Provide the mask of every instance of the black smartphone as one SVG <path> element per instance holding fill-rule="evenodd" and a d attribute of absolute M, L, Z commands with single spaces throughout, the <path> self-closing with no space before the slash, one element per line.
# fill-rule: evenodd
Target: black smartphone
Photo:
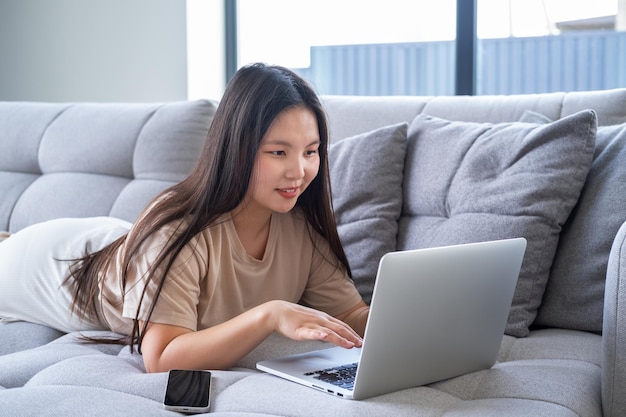
<path fill-rule="evenodd" d="M 208 412 L 210 407 L 211 373 L 204 370 L 169 370 L 167 385 L 164 400 L 164 409 L 185 413 L 199 413 Z"/>

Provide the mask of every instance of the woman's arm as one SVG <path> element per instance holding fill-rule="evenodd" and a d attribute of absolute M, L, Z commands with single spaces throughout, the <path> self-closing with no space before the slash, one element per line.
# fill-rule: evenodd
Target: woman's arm
<path fill-rule="evenodd" d="M 360 328 L 363 312 L 361 304 L 336 318 L 319 311 L 284 301 L 270 301 L 254 308 L 228 321 L 207 329 L 195 331 L 180 327 L 155 323 L 149 323 L 142 342 L 142 351 L 145 367 L 148 372 L 163 372 L 174 368 L 191 369 L 225 369 L 230 367 L 251 351 L 274 331 L 295 340 L 323 340 L 347 348 L 360 347 L 362 342 L 358 334 L 338 317 L 345 317 Z"/>

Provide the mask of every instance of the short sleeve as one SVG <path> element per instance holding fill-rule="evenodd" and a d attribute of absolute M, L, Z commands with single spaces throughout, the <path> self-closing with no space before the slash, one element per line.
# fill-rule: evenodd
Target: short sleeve
<path fill-rule="evenodd" d="M 206 244 L 200 233 L 188 243 L 176 258 L 166 278 L 152 314 L 149 318 L 151 322 L 182 327 L 197 331 L 198 316 L 197 307 L 200 295 L 200 286 L 206 275 L 207 263 L 206 255 L 207 251 Z M 158 283 L 152 280 L 147 285 L 145 294 L 141 302 L 143 290 L 146 285 L 146 279 L 149 268 L 155 261 L 174 232 L 173 226 L 168 226 L 153 235 L 145 245 L 145 248 L 133 263 L 133 269 L 129 272 L 122 316 L 134 319 L 137 314 L 137 307 L 141 305 L 138 316 L 140 320 L 148 320 L 149 311 L 156 294 Z"/>
<path fill-rule="evenodd" d="M 353 282 L 347 274 L 345 269 L 333 253 L 327 241 L 315 232 L 313 236 L 314 244 L 311 268 L 306 288 L 301 300 L 302 304 L 325 312 L 333 316 L 344 313 L 359 303 L 362 299 Z"/>

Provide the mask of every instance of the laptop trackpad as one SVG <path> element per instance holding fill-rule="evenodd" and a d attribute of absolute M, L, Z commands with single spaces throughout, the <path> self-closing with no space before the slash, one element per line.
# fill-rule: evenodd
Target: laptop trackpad
<path fill-rule="evenodd" d="M 273 368 L 285 371 L 303 373 L 320 370 L 356 362 L 360 360 L 361 349 L 357 348 L 347 349 L 339 347 L 332 347 L 334 348 L 325 349 L 272 360 L 263 362 L 271 362 Z M 259 365 L 263 365 L 262 361 Z"/>

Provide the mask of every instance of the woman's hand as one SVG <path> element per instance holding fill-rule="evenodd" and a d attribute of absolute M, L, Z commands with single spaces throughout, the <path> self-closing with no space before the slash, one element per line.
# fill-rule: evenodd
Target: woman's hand
<path fill-rule="evenodd" d="M 296 304 L 283 301 L 272 301 L 263 305 L 269 309 L 270 320 L 273 324 L 274 331 L 294 340 L 322 340 L 345 348 L 360 347 L 362 344 L 362 339 L 351 327 L 342 321 L 323 312 Z"/>

